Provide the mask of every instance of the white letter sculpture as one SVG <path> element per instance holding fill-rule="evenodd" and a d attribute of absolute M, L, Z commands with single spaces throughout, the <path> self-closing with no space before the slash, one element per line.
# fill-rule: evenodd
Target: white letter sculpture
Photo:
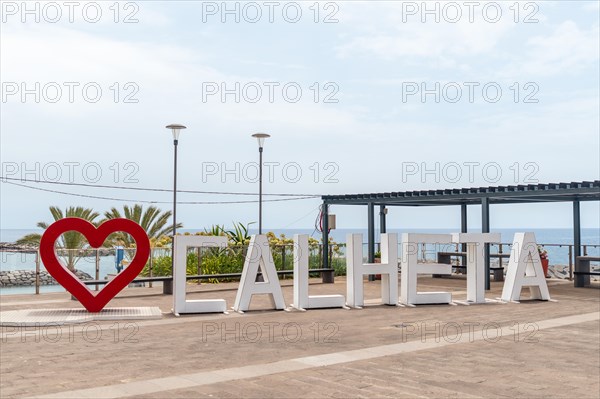
<path fill-rule="evenodd" d="M 173 275 L 174 290 L 173 293 L 173 307 L 172 312 L 177 316 L 182 313 L 206 313 L 221 312 L 226 313 L 226 301 L 223 299 L 214 299 L 194 300 L 186 301 L 186 269 L 187 247 L 216 247 L 227 248 L 227 238 L 218 236 L 175 236 L 174 241 L 174 255 L 175 259 Z"/>
<path fill-rule="evenodd" d="M 360 308 L 364 305 L 363 276 L 371 274 L 382 274 L 381 287 L 382 303 L 390 305 L 398 305 L 398 245 L 397 234 L 381 234 L 381 263 L 371 263 L 363 264 L 362 239 L 362 234 L 347 234 L 347 305 L 351 307 Z"/>
<path fill-rule="evenodd" d="M 534 233 L 531 232 L 527 233 L 515 233 L 510 259 L 501 298 L 504 302 L 519 302 L 522 287 L 529 287 L 530 291 L 531 299 L 546 300 L 551 300 L 547 285 L 543 271 Z"/>
<path fill-rule="evenodd" d="M 250 242 L 243 269 L 242 274 L 233 309 L 237 312 L 248 311 L 252 295 L 259 294 L 270 294 L 273 307 L 281 310 L 286 308 L 285 303 L 270 249 L 268 239 L 266 235 L 253 235 Z M 262 272 L 264 282 L 256 282 L 259 265 Z"/>
<path fill-rule="evenodd" d="M 486 243 L 499 243 L 501 238 L 499 233 L 452 233 L 452 241 L 455 243 L 466 243 L 467 247 L 467 302 L 457 301 L 455 302 L 466 304 L 476 303 L 479 304 L 489 302 L 498 302 L 485 298 L 485 268 L 484 249 Z"/>
<path fill-rule="evenodd" d="M 405 305 L 412 306 L 420 304 L 448 304 L 452 303 L 452 295 L 448 292 L 433 292 L 417 293 L 417 274 L 451 274 L 452 265 L 448 264 L 428 263 L 418 264 L 418 253 L 417 249 L 419 243 L 432 244 L 438 244 L 449 243 L 453 240 L 450 234 L 425 234 L 403 233 L 402 238 L 401 286 L 401 295 L 400 302 Z"/>
<path fill-rule="evenodd" d="M 326 308 L 345 307 L 345 297 L 342 295 L 318 295 L 308 296 L 308 289 L 309 285 L 308 280 L 309 275 L 308 270 L 309 251 L 308 240 L 308 235 L 294 235 L 294 274 L 293 272 L 294 290 L 293 303 L 291 307 L 299 310 L 303 310 L 313 308 Z"/>

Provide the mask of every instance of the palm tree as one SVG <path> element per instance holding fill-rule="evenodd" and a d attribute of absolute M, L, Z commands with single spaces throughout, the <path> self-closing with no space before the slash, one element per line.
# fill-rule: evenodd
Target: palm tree
<path fill-rule="evenodd" d="M 39 248 L 39 246 L 41 238 L 41 234 L 36 233 L 32 233 L 24 236 L 17 240 L 15 243 L 19 245 L 24 245 L 31 246 Z"/>
<path fill-rule="evenodd" d="M 140 225 L 145 231 L 152 245 L 162 237 L 170 235 L 173 231 L 173 225 L 168 223 L 171 216 L 171 211 L 162 211 L 154 206 L 149 206 L 144 212 L 143 205 L 136 204 L 132 208 L 124 204 L 123 211 L 123 216 L 117 208 L 112 208 L 104 214 L 105 218 L 103 221 L 123 217 L 133 221 Z M 122 245 L 126 248 L 133 248 L 135 243 L 131 236 L 122 232 L 117 232 L 111 236 L 112 240 Z M 180 229 L 183 225 L 179 222 L 176 227 Z"/>
<path fill-rule="evenodd" d="M 57 241 L 58 245 L 57 247 L 67 251 L 58 251 L 64 254 L 60 256 L 66 261 L 68 269 L 74 272 L 76 263 L 83 255 L 79 250 L 86 248 L 89 245 L 87 240 L 81 233 L 74 231 L 69 231 L 62 234 Z M 87 220 L 97 226 L 95 219 L 100 215 L 89 208 L 77 207 L 68 207 L 64 212 L 59 208 L 52 205 L 49 209 L 54 221 L 57 221 L 67 217 L 75 217 Z M 38 246 L 41 239 L 42 234 L 29 234 L 16 241 L 19 244 L 28 244 Z M 37 227 L 44 229 L 48 228 L 50 224 L 45 222 L 38 222 Z"/>

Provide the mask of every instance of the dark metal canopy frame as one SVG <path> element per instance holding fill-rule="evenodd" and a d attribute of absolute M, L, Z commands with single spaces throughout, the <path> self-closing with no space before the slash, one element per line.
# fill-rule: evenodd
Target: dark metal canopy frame
<path fill-rule="evenodd" d="M 410 206 L 414 207 L 429 206 L 448 206 L 453 205 L 460 206 L 461 212 L 461 232 L 467 232 L 467 205 L 481 205 L 482 215 L 482 226 L 481 231 L 485 233 L 490 231 L 490 205 L 496 204 L 573 202 L 574 257 L 581 256 L 581 242 L 580 201 L 600 201 L 600 180 L 565 183 L 533 184 L 525 185 L 428 190 L 363 194 L 331 195 L 322 196 L 323 205 L 322 210 L 323 269 L 330 269 L 328 256 L 329 250 L 329 233 L 328 218 L 330 205 L 362 205 L 367 206 L 368 232 L 368 261 L 373 263 L 375 251 L 375 207 L 379 206 L 380 229 L 381 233 L 386 233 L 386 206 Z M 489 243 L 485 246 L 486 289 L 490 289 L 490 273 Z M 323 282 L 333 282 L 333 271 L 323 274 Z"/>

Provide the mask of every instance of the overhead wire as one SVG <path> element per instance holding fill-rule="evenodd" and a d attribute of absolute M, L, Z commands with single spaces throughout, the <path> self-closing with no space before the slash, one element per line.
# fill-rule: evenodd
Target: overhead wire
<path fill-rule="evenodd" d="M 74 193 L 29 186 L 24 184 L 14 183 L 15 182 L 4 181 L 3 183 L 9 184 L 21 187 L 40 191 L 86 198 L 106 200 L 125 202 L 132 202 L 156 204 L 170 204 L 173 202 L 167 201 L 155 201 L 135 199 L 128 199 L 112 197 L 98 196 L 84 194 Z M 197 205 L 202 204 L 210 204 L 214 205 L 221 204 L 232 204 L 255 203 L 260 202 L 257 200 L 242 200 L 238 201 L 177 201 L 177 204 Z M 317 196 L 304 196 L 302 197 L 284 198 L 263 200 L 263 202 L 274 202 L 289 201 L 309 199 L 313 199 Z"/>
<path fill-rule="evenodd" d="M 4 177 L 0 175 L 0 182 L 8 182 L 15 181 L 31 183 L 50 184 L 72 186 L 95 188 L 115 189 L 139 191 L 160 192 L 166 192 L 173 193 L 172 189 L 155 188 L 133 187 L 95 184 L 85 183 L 66 182 L 31 179 Z M 230 195 L 253 196 L 258 195 L 258 193 L 252 192 L 237 192 L 215 191 L 185 190 L 177 189 L 177 193 L 203 194 L 220 195 Z M 263 196 L 292 197 L 320 197 L 322 194 L 304 194 L 282 193 L 264 193 Z"/>

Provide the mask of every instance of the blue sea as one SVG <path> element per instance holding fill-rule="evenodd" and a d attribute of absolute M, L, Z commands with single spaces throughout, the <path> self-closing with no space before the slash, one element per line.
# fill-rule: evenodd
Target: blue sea
<path fill-rule="evenodd" d="M 538 244 L 546 244 L 545 248 L 548 252 L 551 265 L 568 265 L 568 244 L 573 244 L 573 233 L 571 229 L 497 229 L 491 231 L 501 233 L 502 243 L 511 243 L 515 232 L 534 231 Z M 0 252 L 0 271 L 17 270 L 35 270 L 35 254 Z M 595 256 L 600 256 L 600 229 L 594 228 L 582 229 L 581 243 L 588 246 L 586 250 L 588 255 Z M 27 234 L 41 232 L 40 230 L 22 229 L 0 229 L 0 242 L 13 242 Z M 366 242 L 367 236 L 367 229 L 337 229 L 331 231 L 330 236 L 337 242 L 344 242 L 348 233 L 363 233 L 363 241 Z M 107 274 L 115 272 L 115 256 L 102 256 L 100 260 L 100 272 L 99 276 L 102 280 Z M 295 234 L 307 234 L 319 239 L 320 233 L 311 229 L 282 229 L 280 230 L 265 230 L 272 231 L 278 236 L 282 234 L 290 238 Z M 95 257 L 80 259 L 75 267 L 95 277 Z M 441 233 L 450 233 L 458 231 L 451 229 L 388 229 L 388 233 L 418 232 Z M 10 287 L 8 288 L 0 288 L 0 295 L 15 294 L 29 294 L 35 292 L 33 287 Z M 52 292 L 63 291 L 61 286 L 41 286 L 41 292 Z M 181 232 L 190 232 L 203 231 L 202 229 L 186 229 Z M 376 229 L 376 242 L 379 233 Z M 254 234 L 258 232 L 250 230 Z"/>

